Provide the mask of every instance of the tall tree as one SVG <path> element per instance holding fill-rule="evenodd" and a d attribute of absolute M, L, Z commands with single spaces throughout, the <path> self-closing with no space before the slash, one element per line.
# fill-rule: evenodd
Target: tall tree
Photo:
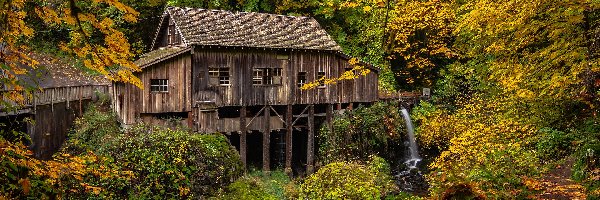
<path fill-rule="evenodd" d="M 16 76 L 27 73 L 25 66 L 36 68 L 39 63 L 30 56 L 31 49 L 29 45 L 36 32 L 41 31 L 40 26 L 34 26 L 29 18 L 39 18 L 44 24 L 41 29 L 54 29 L 63 28 L 67 30 L 68 36 L 66 40 L 60 42 L 60 49 L 78 56 L 86 67 L 102 74 L 110 80 L 127 82 L 142 87 L 140 80 L 131 73 L 140 69 L 131 61 L 134 55 L 126 36 L 117 28 L 125 23 L 132 23 L 137 21 L 138 12 L 126 5 L 116 0 L 72 0 L 64 1 L 42 0 L 1 0 L 0 5 L 0 63 L 0 83 L 4 84 L 4 89 L 13 90 L 2 94 L 13 100 L 18 101 L 23 99 L 22 92 L 24 88 Z"/>

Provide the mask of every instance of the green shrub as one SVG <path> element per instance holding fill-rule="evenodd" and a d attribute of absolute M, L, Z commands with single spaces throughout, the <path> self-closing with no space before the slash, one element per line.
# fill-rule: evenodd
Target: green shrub
<path fill-rule="evenodd" d="M 299 193 L 300 199 L 379 199 L 388 186 L 389 179 L 384 176 L 380 170 L 385 170 L 386 167 L 382 164 L 380 160 L 374 160 L 371 167 L 352 162 L 333 162 L 321 168 L 315 173 L 308 177 L 301 186 Z"/>
<path fill-rule="evenodd" d="M 142 124 L 133 127 L 124 134 L 118 136 L 108 142 L 107 148 L 101 150 L 100 152 L 124 163 L 126 169 L 130 169 L 134 172 L 135 176 L 129 189 L 129 194 L 145 198 L 178 198 L 183 197 L 198 198 L 215 193 L 218 188 L 224 187 L 242 175 L 243 171 L 243 166 L 236 150 L 230 145 L 225 137 L 219 134 L 195 134 L 186 131 L 147 126 Z"/>
<path fill-rule="evenodd" d="M 575 154 L 576 159 L 575 163 L 573 167 L 573 178 L 578 181 L 582 182 L 587 189 L 589 193 L 589 199 L 600 199 L 600 142 L 596 141 L 595 143 L 591 143 L 584 146 Z"/>
<path fill-rule="evenodd" d="M 369 107 L 359 107 L 356 109 L 340 115 L 336 115 L 332 123 L 332 131 L 325 124 L 321 129 L 317 136 L 320 144 L 319 151 L 319 160 L 325 164 L 337 161 L 367 161 L 371 155 L 379 155 L 388 158 L 396 156 L 392 154 L 396 153 L 402 156 L 402 150 L 392 150 L 391 143 L 400 143 L 405 132 L 404 121 L 395 103 L 379 102 Z"/>
<path fill-rule="evenodd" d="M 539 130 L 541 137 L 537 143 L 536 147 L 539 157 L 543 160 L 557 160 L 562 158 L 572 153 L 573 149 L 573 142 L 577 138 L 571 133 L 567 133 L 560 131 L 548 128 L 543 128 Z"/>
<path fill-rule="evenodd" d="M 105 107 L 95 104 L 90 104 L 87 108 L 83 116 L 75 120 L 74 125 L 68 137 L 68 141 L 63 146 L 64 152 L 76 155 L 83 153 L 87 150 L 91 150 L 96 151 L 107 148 L 108 143 L 106 142 L 111 140 L 122 133 L 116 114 L 107 110 Z"/>
<path fill-rule="evenodd" d="M 296 199 L 296 185 L 283 171 L 277 170 L 266 174 L 261 171 L 253 171 L 226 187 L 221 193 L 213 199 Z"/>
<path fill-rule="evenodd" d="M 108 157 L 108 163 L 117 163 L 123 171 L 132 171 L 133 178 L 124 183 L 119 180 L 102 180 L 97 182 L 107 193 L 132 198 L 200 198 L 215 194 L 218 189 L 225 187 L 243 174 L 243 165 L 235 148 L 230 145 L 225 137 L 219 134 L 198 134 L 181 129 L 171 129 L 139 124 L 125 131 L 121 131 L 115 115 L 103 107 L 91 105 L 82 118 L 77 120 L 63 151 L 78 155 L 88 151 L 92 151 L 99 155 Z"/>

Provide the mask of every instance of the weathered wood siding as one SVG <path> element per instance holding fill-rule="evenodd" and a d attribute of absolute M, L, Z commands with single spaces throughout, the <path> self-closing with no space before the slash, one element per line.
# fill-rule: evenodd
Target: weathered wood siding
<path fill-rule="evenodd" d="M 162 23 L 158 32 L 154 46 L 154 49 L 159 49 L 157 48 L 175 45 L 180 45 L 183 43 L 181 37 L 180 33 L 178 32 L 173 23 L 174 23 L 171 17 L 167 16 Z M 169 35 L 172 35 L 172 40 L 171 44 L 169 44 Z M 174 28 L 169 29 L 170 26 Z"/>
<path fill-rule="evenodd" d="M 304 91 L 299 89 L 297 81 L 298 72 L 305 72 L 308 83 L 317 80 L 317 73 L 319 69 L 324 70 L 326 77 L 339 77 L 349 65 L 346 59 L 332 53 L 322 52 L 287 51 L 283 52 L 240 49 L 236 50 L 228 49 L 204 48 L 206 49 L 196 48 L 193 58 L 194 62 L 193 70 L 194 76 L 192 83 L 194 106 L 203 103 L 213 103 L 218 107 L 227 106 L 281 105 L 294 104 L 315 104 L 361 102 L 372 102 L 377 100 L 377 76 L 375 72 L 354 80 L 341 81 L 335 84 Z M 282 68 L 282 85 L 253 85 L 252 81 L 253 75 L 253 68 Z M 230 85 L 210 85 L 209 68 L 221 68 L 223 67 L 229 68 L 230 78 Z"/>
<path fill-rule="evenodd" d="M 142 81 L 145 89 L 142 91 L 141 106 L 140 113 L 155 113 L 178 112 L 186 112 L 191 111 L 191 105 L 190 80 L 191 70 L 191 55 L 187 54 L 183 54 L 151 66 L 144 69 L 138 76 Z M 168 79 L 168 92 L 152 92 L 150 85 L 152 79 Z"/>
<path fill-rule="evenodd" d="M 116 111 L 118 116 L 122 123 L 128 125 L 136 123 L 136 118 L 139 118 L 140 114 L 141 104 L 140 102 L 142 101 L 141 96 L 142 90 L 139 88 L 131 84 L 119 83 L 114 83 L 113 86 L 115 90 L 113 98 L 115 111 Z"/>
<path fill-rule="evenodd" d="M 144 86 L 143 90 L 131 84 L 114 83 L 115 90 L 113 98 L 115 102 L 115 109 L 123 124 L 129 125 L 135 123 L 136 119 L 140 118 L 140 113 L 160 113 L 187 112 L 191 111 L 191 88 L 189 83 L 191 82 L 191 55 L 187 54 L 183 54 L 169 59 L 143 69 L 143 72 L 135 74 L 141 79 Z M 150 88 L 151 79 L 168 79 L 168 92 L 152 92 Z"/>

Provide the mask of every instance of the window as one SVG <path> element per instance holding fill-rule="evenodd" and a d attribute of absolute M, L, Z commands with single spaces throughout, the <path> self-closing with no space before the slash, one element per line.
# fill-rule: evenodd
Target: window
<path fill-rule="evenodd" d="M 298 86 L 299 88 L 303 86 L 303 85 L 307 83 L 307 78 L 306 80 L 307 73 L 305 72 L 298 72 L 297 78 L 298 82 Z"/>
<path fill-rule="evenodd" d="M 209 72 L 210 82 L 211 85 L 228 85 L 230 84 L 229 69 L 230 68 L 223 67 L 221 68 L 209 68 Z"/>
<path fill-rule="evenodd" d="M 317 73 L 317 80 L 319 80 L 319 86 L 317 87 L 321 88 L 325 87 L 324 81 L 322 80 L 320 80 L 320 79 L 325 77 L 325 73 L 324 71 L 320 71 L 318 72 Z"/>
<path fill-rule="evenodd" d="M 264 69 L 253 69 L 253 85 L 261 85 L 263 84 L 263 80 L 264 74 L 263 76 Z"/>
<path fill-rule="evenodd" d="M 253 69 L 253 85 L 278 85 L 282 84 L 282 68 L 257 68 Z"/>
<path fill-rule="evenodd" d="M 168 92 L 168 79 L 151 79 L 150 84 L 150 91 L 153 92 Z"/>

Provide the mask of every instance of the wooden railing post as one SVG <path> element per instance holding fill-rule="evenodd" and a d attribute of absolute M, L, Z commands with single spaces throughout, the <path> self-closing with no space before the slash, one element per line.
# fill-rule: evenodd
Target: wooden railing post
<path fill-rule="evenodd" d="M 270 119 L 270 106 L 268 105 L 264 107 L 263 113 L 264 117 L 263 142 L 263 171 L 265 172 L 269 172 L 270 170 Z"/>
<path fill-rule="evenodd" d="M 246 106 L 242 106 L 240 109 L 240 157 L 245 167 L 247 166 L 247 158 L 246 160 L 247 154 L 247 134 L 246 119 L 246 115 L 247 109 L 246 111 Z"/>
<path fill-rule="evenodd" d="M 314 171 L 314 135 L 315 130 L 314 123 L 314 105 L 309 105 L 308 122 L 308 128 L 307 151 L 307 175 L 313 173 Z"/>
<path fill-rule="evenodd" d="M 285 142 L 286 146 L 285 151 L 286 158 L 285 163 L 285 172 L 288 176 L 292 176 L 293 174 L 291 167 L 292 165 L 292 150 L 293 130 L 292 120 L 293 114 L 292 116 L 293 109 L 291 104 L 287 104 L 287 108 L 285 120 L 286 128 L 286 135 Z"/>

